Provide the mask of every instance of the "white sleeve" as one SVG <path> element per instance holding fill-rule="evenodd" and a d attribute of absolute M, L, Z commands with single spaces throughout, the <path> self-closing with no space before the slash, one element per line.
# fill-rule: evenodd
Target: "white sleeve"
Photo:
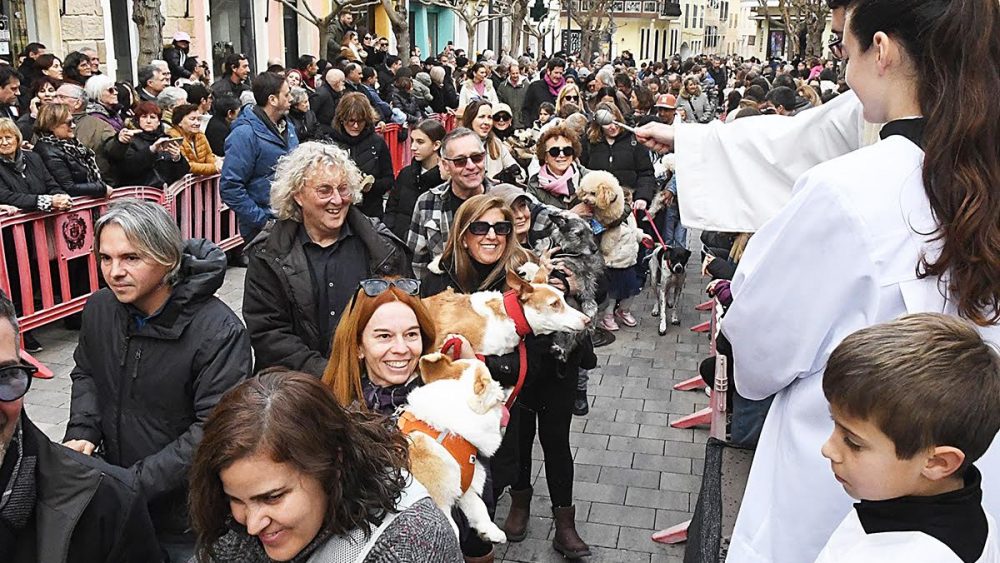
<path fill-rule="evenodd" d="M 793 117 L 779 116 L 753 116 L 724 124 L 716 120 L 708 124 L 676 124 L 675 128 L 679 201 L 682 224 L 690 228 L 729 232 L 756 232 L 789 201 L 794 183 L 799 176 L 815 165 L 861 148 L 864 125 L 861 104 L 855 94 L 848 92 L 817 108 L 805 111 Z"/>
<path fill-rule="evenodd" d="M 751 238 L 732 283 L 733 303 L 722 321 L 722 329 L 733 346 L 736 389 L 741 395 L 752 400 L 764 399 L 789 385 L 797 378 L 815 374 L 823 368 L 832 349 L 848 334 L 874 322 L 878 311 L 879 287 L 869 245 L 870 238 L 861 222 L 841 200 L 835 187 L 810 182 L 807 176 L 802 188 L 784 210 Z"/>

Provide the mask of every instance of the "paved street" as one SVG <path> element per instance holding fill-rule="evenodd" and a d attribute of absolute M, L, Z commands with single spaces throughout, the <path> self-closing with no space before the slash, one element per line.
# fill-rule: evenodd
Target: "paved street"
<path fill-rule="evenodd" d="M 688 519 L 697 499 L 707 431 L 670 429 L 668 420 L 706 406 L 707 398 L 703 392 L 673 392 L 672 384 L 695 375 L 698 362 L 709 353 L 707 336 L 689 332 L 687 328 L 707 318 L 692 308 L 704 298 L 703 285 L 693 259 L 681 310 L 682 327 L 672 327 L 663 338 L 656 334 L 656 320 L 649 316 L 652 304 L 648 288 L 637 300 L 635 311 L 641 325 L 634 329 L 622 328 L 615 343 L 598 350 L 599 367 L 591 373 L 589 392 L 592 407 L 589 416 L 573 420 L 571 440 L 576 467 L 575 495 L 579 533 L 594 551 L 593 562 L 680 562 L 683 556 L 683 546 L 665 546 L 650 541 L 652 532 Z M 36 356 L 56 373 L 54 380 L 36 380 L 26 398 L 26 408 L 33 421 L 53 439 L 61 439 L 68 416 L 72 359 L 77 334 L 57 324 L 35 332 L 45 349 Z M 540 446 L 535 443 L 535 493 L 528 536 L 523 542 L 499 546 L 498 560 L 513 562 L 539 562 L 564 560 L 550 547 L 553 529 Z M 242 300 L 243 269 L 230 269 L 219 296 L 240 313 Z M 510 500 L 505 496 L 500 502 L 497 521 L 502 524 Z"/>

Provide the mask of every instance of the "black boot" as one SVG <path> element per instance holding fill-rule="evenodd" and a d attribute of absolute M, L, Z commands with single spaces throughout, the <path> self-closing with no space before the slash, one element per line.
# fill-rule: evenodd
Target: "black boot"
<path fill-rule="evenodd" d="M 577 416 L 586 416 L 589 412 L 589 404 L 586 391 L 584 390 L 578 390 L 574 403 L 573 410 L 573 414 Z"/>
<path fill-rule="evenodd" d="M 606 346 L 615 342 L 616 338 L 614 334 L 600 327 L 595 327 L 591 337 L 593 346 L 595 348 Z"/>
<path fill-rule="evenodd" d="M 528 524 L 530 515 L 530 503 L 533 492 L 533 488 L 529 487 L 527 489 L 519 491 L 511 489 L 510 493 L 511 501 L 511 506 L 502 528 L 506 534 L 508 542 L 520 542 L 526 537 Z"/>
<path fill-rule="evenodd" d="M 575 528 L 575 506 L 552 508 L 555 524 L 555 534 L 552 543 L 554 549 L 568 559 L 576 559 L 592 555 L 589 547 L 580 537 Z"/>

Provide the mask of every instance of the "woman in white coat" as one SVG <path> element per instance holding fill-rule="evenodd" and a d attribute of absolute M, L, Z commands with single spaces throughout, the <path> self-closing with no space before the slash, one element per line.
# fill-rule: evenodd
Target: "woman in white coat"
<path fill-rule="evenodd" d="M 863 104 L 866 121 L 885 122 L 880 142 L 809 170 L 798 180 L 791 202 L 751 239 L 732 284 L 734 302 L 721 326 L 734 347 L 736 389 L 750 400 L 776 395 L 763 429 L 727 560 L 738 563 L 812 561 L 852 504 L 819 452 L 833 428 L 821 387 L 822 372 L 830 352 L 848 333 L 908 313 L 933 311 L 958 315 L 976 323 L 987 340 L 1000 345 L 1000 165 L 1000 106 L 992 99 L 1000 89 L 1000 72 L 994 62 L 1000 59 L 1000 8 L 997 3 L 968 0 L 855 0 L 850 6 L 843 48 L 850 59 L 846 78 Z M 1000 468 L 994 446 L 981 461 L 985 507 L 995 514 L 1000 507 Z M 940 97 L 943 91 L 961 92 L 955 100 Z"/>

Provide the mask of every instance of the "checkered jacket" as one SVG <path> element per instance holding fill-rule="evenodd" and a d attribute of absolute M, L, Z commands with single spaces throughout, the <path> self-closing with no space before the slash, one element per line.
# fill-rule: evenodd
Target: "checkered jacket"
<path fill-rule="evenodd" d="M 424 193 L 417 199 L 407 238 L 407 246 L 413 251 L 412 268 L 417 279 L 423 279 L 428 271 L 427 266 L 436 257 L 443 253 L 453 218 L 453 213 L 447 210 L 447 201 L 454 196 L 450 188 L 450 181 L 445 183 Z M 531 238 L 545 238 L 554 227 L 548 213 L 541 213 L 536 216 L 532 226 Z M 485 191 L 489 191 L 492 186 L 487 180 Z"/>

